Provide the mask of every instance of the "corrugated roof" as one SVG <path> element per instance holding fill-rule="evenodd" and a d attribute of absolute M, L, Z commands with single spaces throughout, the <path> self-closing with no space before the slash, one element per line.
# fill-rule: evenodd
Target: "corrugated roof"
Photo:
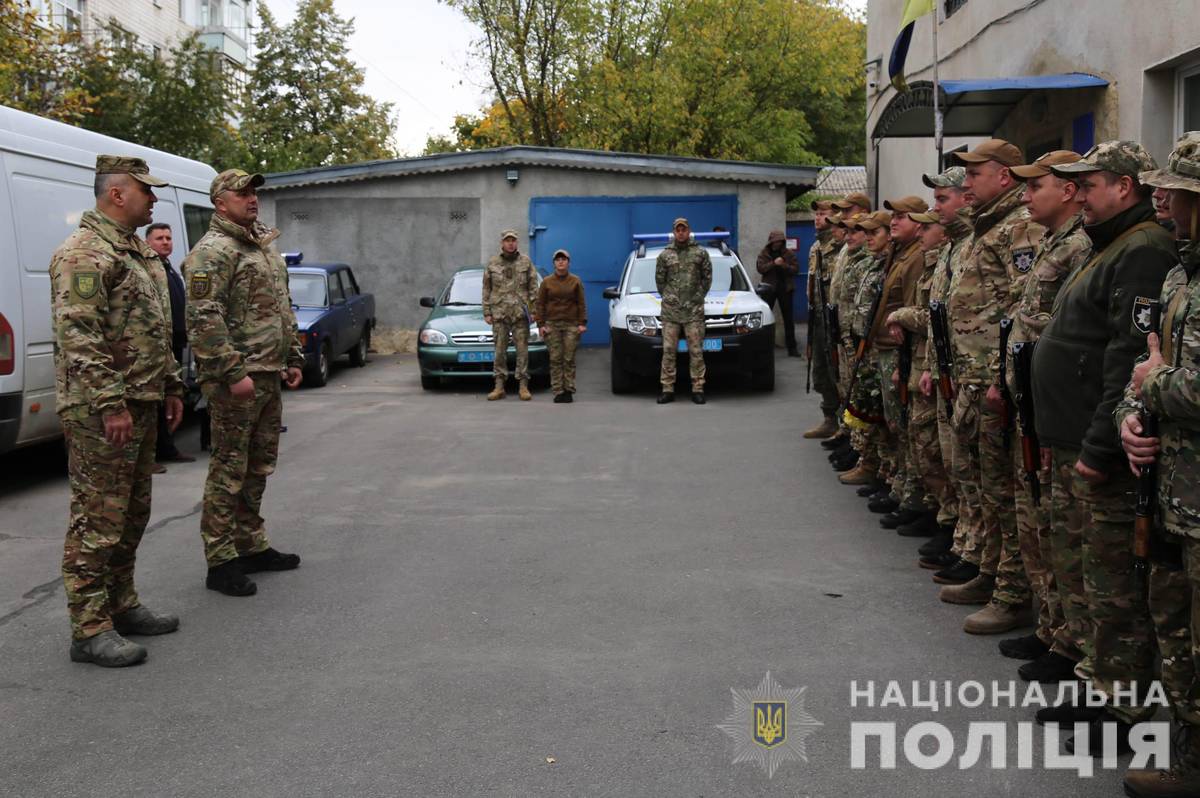
<path fill-rule="evenodd" d="M 847 195 L 853 192 L 866 192 L 868 187 L 866 166 L 837 166 L 821 168 L 814 190 L 821 196 Z"/>
<path fill-rule="evenodd" d="M 321 167 L 267 175 L 262 191 L 311 185 L 452 172 L 487 168 L 533 166 L 691 178 L 730 182 L 769 183 L 806 190 L 816 183 L 820 167 L 703 159 L 658 155 L 645 155 L 585 150 L 520 146 L 369 162 L 338 166 Z"/>

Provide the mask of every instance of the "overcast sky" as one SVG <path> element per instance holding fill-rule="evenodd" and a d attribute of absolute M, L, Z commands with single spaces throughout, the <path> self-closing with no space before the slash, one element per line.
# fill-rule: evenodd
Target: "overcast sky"
<path fill-rule="evenodd" d="M 467 68 L 467 56 L 472 42 L 478 37 L 478 30 L 464 20 L 460 14 L 435 0 L 334 0 L 338 15 L 355 20 L 355 32 L 351 40 L 351 55 L 366 72 L 365 91 L 374 98 L 393 103 L 397 125 L 396 142 L 402 154 L 417 155 L 423 150 L 427 135 L 448 133 L 455 114 L 477 112 L 491 92 L 484 84 L 486 77 Z M 281 24 L 292 21 L 298 0 L 257 0 L 265 3 Z M 850 6 L 864 10 L 868 0 L 847 0 Z"/>

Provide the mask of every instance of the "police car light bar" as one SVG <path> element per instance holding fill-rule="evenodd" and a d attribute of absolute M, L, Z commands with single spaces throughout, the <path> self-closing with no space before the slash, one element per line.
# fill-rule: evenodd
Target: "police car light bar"
<path fill-rule="evenodd" d="M 285 264 L 289 266 L 301 264 L 303 257 L 303 252 L 294 252 L 292 253 L 282 253 L 285 261 Z"/>

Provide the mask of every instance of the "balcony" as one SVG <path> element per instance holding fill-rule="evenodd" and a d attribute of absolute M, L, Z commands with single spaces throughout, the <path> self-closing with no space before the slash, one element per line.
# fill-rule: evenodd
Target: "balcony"
<path fill-rule="evenodd" d="M 220 53 L 239 65 L 244 66 L 248 65 L 248 48 L 246 43 L 239 37 L 223 28 L 210 26 L 201 30 L 199 40 L 206 48 Z"/>

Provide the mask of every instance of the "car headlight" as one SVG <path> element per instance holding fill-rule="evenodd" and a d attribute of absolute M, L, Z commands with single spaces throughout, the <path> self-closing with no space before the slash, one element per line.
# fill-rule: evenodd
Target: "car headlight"
<path fill-rule="evenodd" d="M 538 327 L 536 323 L 530 324 L 529 333 L 529 342 L 534 343 L 541 342 L 542 338 Z"/>
<path fill-rule="evenodd" d="M 449 343 L 446 335 L 440 331 L 433 329 L 427 328 L 421 330 L 419 336 L 420 343 L 431 345 L 441 345 Z"/>
<path fill-rule="evenodd" d="M 660 325 L 657 317 L 651 316 L 630 315 L 626 317 L 626 325 L 629 332 L 635 334 L 639 334 L 647 336 L 657 336 Z"/>
<path fill-rule="evenodd" d="M 760 311 L 746 314 L 739 314 L 735 316 L 734 325 L 736 332 L 741 333 L 745 333 L 762 327 L 762 315 Z"/>

